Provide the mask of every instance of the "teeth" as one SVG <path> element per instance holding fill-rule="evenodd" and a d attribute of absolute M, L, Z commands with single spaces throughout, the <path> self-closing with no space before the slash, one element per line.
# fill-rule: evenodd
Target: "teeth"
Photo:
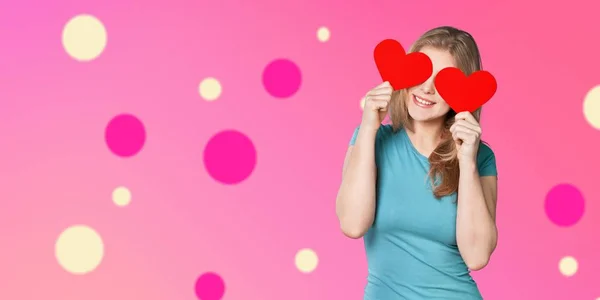
<path fill-rule="evenodd" d="M 415 95 L 416 100 L 420 103 L 426 105 L 431 105 L 435 103 L 427 101 L 426 101 L 416 96 Z"/>

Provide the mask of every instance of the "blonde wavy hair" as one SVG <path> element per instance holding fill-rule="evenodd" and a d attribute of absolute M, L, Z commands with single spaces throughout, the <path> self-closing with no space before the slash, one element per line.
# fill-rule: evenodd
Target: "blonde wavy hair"
<path fill-rule="evenodd" d="M 478 47 L 473 38 L 469 33 L 450 26 L 442 26 L 430 30 L 423 34 L 411 47 L 408 52 L 410 53 L 418 51 L 424 47 L 430 47 L 447 51 L 453 56 L 458 68 L 467 75 L 482 69 L 481 59 Z M 430 177 L 434 195 L 438 198 L 457 192 L 459 180 L 459 167 L 457 155 L 457 149 L 449 130 L 454 121 L 455 113 L 451 108 L 446 117 L 441 142 L 429 157 L 430 168 L 428 176 Z M 389 116 L 395 132 L 403 127 L 413 131 L 412 120 L 409 114 L 407 105 L 408 89 L 403 89 L 394 92 L 390 103 Z M 481 112 L 481 108 L 472 113 L 479 123 Z"/>

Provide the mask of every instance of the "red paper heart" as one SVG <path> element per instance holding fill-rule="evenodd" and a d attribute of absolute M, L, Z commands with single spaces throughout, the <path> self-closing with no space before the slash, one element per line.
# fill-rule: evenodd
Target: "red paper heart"
<path fill-rule="evenodd" d="M 426 54 L 419 52 L 411 53 L 407 55 L 403 47 L 398 41 L 391 39 L 387 39 L 380 42 L 376 47 L 374 51 L 375 62 L 383 81 L 389 81 L 394 90 L 402 89 L 414 86 L 423 83 L 431 76 L 433 68 L 431 60 Z"/>
<path fill-rule="evenodd" d="M 467 77 L 459 68 L 449 67 L 438 72 L 434 81 L 435 86 L 439 94 L 454 111 L 458 113 L 465 111 L 473 112 L 491 99 L 497 89 L 497 83 L 492 74 L 486 71 L 478 71 L 474 72 Z"/>

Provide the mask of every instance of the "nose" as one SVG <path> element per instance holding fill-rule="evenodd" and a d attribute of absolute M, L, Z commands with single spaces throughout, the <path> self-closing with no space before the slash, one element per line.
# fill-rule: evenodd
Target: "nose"
<path fill-rule="evenodd" d="M 434 80 L 434 76 L 431 76 L 428 80 L 423 83 L 420 88 L 423 93 L 428 94 L 434 94 L 435 92 Z"/>

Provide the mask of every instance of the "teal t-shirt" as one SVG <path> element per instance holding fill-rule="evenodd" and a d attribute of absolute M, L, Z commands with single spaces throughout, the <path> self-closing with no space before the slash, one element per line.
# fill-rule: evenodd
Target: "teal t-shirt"
<path fill-rule="evenodd" d="M 423 299 L 466 300 L 482 299 L 479 290 L 458 250 L 456 239 L 456 218 L 457 214 L 456 193 L 437 200 L 433 194 L 428 176 L 429 164 L 427 157 L 419 153 L 413 145 L 404 128 L 394 133 L 391 125 L 383 124 L 376 134 L 375 157 L 377 168 L 376 207 L 374 223 L 364 237 L 364 244 L 367 256 L 368 268 L 368 277 L 364 292 L 364 300 L 419 300 Z M 478 161 L 479 176 L 497 175 L 495 156 L 492 150 L 483 143 L 479 146 Z M 349 144 L 354 145 L 358 132 L 357 126 Z"/>

